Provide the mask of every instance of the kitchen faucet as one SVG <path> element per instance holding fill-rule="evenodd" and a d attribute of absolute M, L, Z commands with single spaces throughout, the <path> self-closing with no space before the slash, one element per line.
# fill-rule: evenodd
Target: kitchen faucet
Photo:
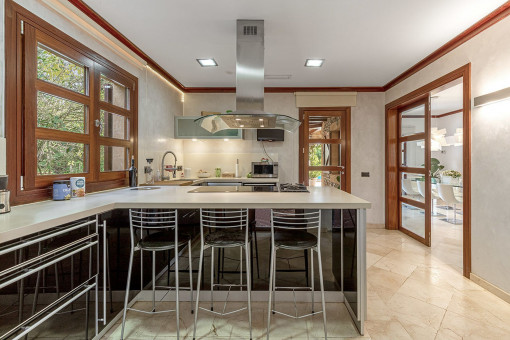
<path fill-rule="evenodd" d="M 171 151 L 166 151 L 163 156 L 162 158 L 161 167 L 161 173 L 162 177 L 161 180 L 163 181 L 168 179 L 169 181 L 170 177 L 171 176 L 164 176 L 166 170 L 167 171 L 172 171 L 173 173 L 173 178 L 176 178 L 176 171 L 180 170 L 182 168 L 181 166 L 177 167 L 177 159 L 175 153 Z M 168 154 L 171 153 L 174 157 L 174 166 L 172 167 L 166 167 L 165 169 L 164 161 L 167 154 Z"/>

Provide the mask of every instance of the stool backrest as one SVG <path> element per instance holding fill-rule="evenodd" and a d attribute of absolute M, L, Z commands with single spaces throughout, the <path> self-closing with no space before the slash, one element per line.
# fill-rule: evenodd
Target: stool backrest
<path fill-rule="evenodd" d="M 271 225 L 272 229 L 279 229 L 286 230 L 284 229 L 301 230 L 320 229 L 321 225 L 321 210 L 315 210 L 307 212 L 297 213 L 271 209 Z"/>
<path fill-rule="evenodd" d="M 248 223 L 248 209 L 200 209 L 200 214 L 201 226 L 213 229 L 216 228 L 245 228 Z"/>
<path fill-rule="evenodd" d="M 130 230 L 132 246 L 135 244 L 134 237 L 137 231 L 140 230 L 140 238 L 143 238 L 143 232 L 151 230 L 159 231 L 176 229 L 178 221 L 177 209 L 129 209 L 130 223 Z"/>

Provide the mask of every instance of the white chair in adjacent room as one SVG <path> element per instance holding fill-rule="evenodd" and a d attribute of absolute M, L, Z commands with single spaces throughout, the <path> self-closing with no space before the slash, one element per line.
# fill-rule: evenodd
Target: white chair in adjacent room
<path fill-rule="evenodd" d="M 438 185 L 437 183 L 438 193 L 439 197 L 444 201 L 445 201 L 447 205 L 453 205 L 454 214 L 454 218 L 453 220 L 446 218 L 445 220 L 450 223 L 455 224 L 462 224 L 462 221 L 456 219 L 456 205 L 462 203 L 461 201 L 457 200 L 454 193 L 454 189 L 453 185 L 439 183 Z"/>
<path fill-rule="evenodd" d="M 402 179 L 402 189 L 405 193 L 406 195 L 410 196 L 411 199 L 420 200 L 421 200 L 421 196 L 420 193 L 415 190 L 413 186 L 412 180 L 407 178 L 408 179 Z"/>
<path fill-rule="evenodd" d="M 435 210 L 436 205 L 434 204 L 434 200 L 438 201 L 439 197 L 435 195 L 435 194 L 431 189 L 432 208 L 432 216 L 444 216 L 443 214 L 437 213 L 436 208 Z M 417 181 L 418 190 L 421 196 L 425 199 L 426 195 L 426 188 L 425 181 Z"/>

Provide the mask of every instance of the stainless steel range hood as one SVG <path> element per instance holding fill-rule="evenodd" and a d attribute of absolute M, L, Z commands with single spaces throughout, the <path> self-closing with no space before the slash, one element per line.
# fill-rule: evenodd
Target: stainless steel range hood
<path fill-rule="evenodd" d="M 300 125 L 300 121 L 286 115 L 264 112 L 264 20 L 237 20 L 237 51 L 236 74 L 236 111 L 219 115 L 210 115 L 198 118 L 195 122 L 208 131 L 214 133 L 226 129 L 282 129 L 293 133 Z"/>

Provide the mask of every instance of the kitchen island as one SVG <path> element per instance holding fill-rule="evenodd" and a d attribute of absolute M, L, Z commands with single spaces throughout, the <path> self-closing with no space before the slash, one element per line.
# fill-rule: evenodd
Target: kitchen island
<path fill-rule="evenodd" d="M 48 201 L 13 207 L 11 213 L 0 215 L 0 255 L 12 248 L 21 249 L 24 244 L 34 244 L 35 237 L 53 231 L 56 227 L 70 224 L 74 229 L 85 223 L 89 229 L 90 241 L 87 245 L 93 244 L 97 253 L 97 273 L 91 273 L 89 279 L 95 279 L 96 284 L 93 288 L 97 289 L 99 285 L 97 280 L 100 274 L 106 288 L 106 264 L 99 269 L 101 263 L 105 264 L 106 225 L 107 220 L 102 221 L 105 227 L 100 231 L 99 215 L 112 211 L 133 208 L 164 208 L 187 209 L 213 208 L 286 209 L 317 209 L 330 210 L 341 214 L 345 211 L 354 212 L 355 225 L 348 230 L 343 228 L 343 217 L 338 247 L 333 249 L 341 260 L 338 279 L 341 290 L 335 294 L 342 296 L 339 300 L 345 304 L 361 334 L 363 333 L 363 324 L 366 317 L 366 266 L 365 251 L 366 209 L 370 208 L 370 203 L 347 193 L 331 187 L 310 187 L 308 193 L 272 192 L 223 192 L 191 193 L 194 187 L 171 186 L 167 187 L 127 188 L 92 194 L 82 198 L 59 202 Z M 103 312 L 96 313 L 96 318 L 104 324 L 110 321 L 105 316 L 106 306 L 103 302 Z M 344 261 L 349 264 L 348 274 L 342 265 Z M 106 301 L 106 290 L 102 291 L 103 301 Z"/>

